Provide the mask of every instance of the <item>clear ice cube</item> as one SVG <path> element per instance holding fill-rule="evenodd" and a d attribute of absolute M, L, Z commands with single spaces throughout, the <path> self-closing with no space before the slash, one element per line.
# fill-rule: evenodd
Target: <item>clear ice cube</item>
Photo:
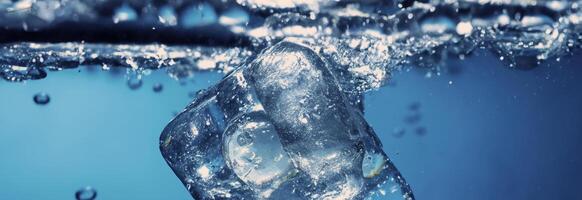
<path fill-rule="evenodd" d="M 232 72 L 215 86 L 199 94 L 194 102 L 167 125 L 160 138 L 160 148 L 164 158 L 195 199 L 398 199 L 413 199 L 410 189 L 383 151 L 380 141 L 364 119 L 361 108 L 351 103 L 338 84 L 338 76 L 328 69 L 328 65 L 318 54 L 308 47 L 288 41 L 282 41 L 266 50 L 250 63 Z"/>

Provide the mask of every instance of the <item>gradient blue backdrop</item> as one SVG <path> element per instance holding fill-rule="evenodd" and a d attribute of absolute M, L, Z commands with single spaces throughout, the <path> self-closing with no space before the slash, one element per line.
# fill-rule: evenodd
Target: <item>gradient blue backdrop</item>
<path fill-rule="evenodd" d="M 580 81 L 582 76 L 581 55 L 550 62 L 530 71 L 509 70 L 498 60 L 486 53 L 480 53 L 463 61 L 452 61 L 450 65 L 459 66 L 461 73 L 447 74 L 425 78 L 424 73 L 415 71 L 394 73 L 395 86 L 387 86 L 365 96 L 366 117 L 383 141 L 385 149 L 412 187 L 418 199 L 454 200 L 525 199 L 582 199 L 582 156 L 582 85 Z M 85 185 L 98 189 L 98 199 L 116 200 L 139 199 L 190 199 L 189 195 L 162 158 L 158 149 L 158 136 L 167 122 L 191 100 L 187 93 L 207 87 L 220 79 L 220 75 L 213 73 L 196 74 L 193 82 L 182 85 L 166 76 L 162 70 L 146 77 L 142 88 L 133 91 L 126 87 L 123 73 L 114 76 L 109 72 L 81 68 L 50 73 L 46 79 L 21 83 L 0 82 L 0 199 L 74 199 L 74 192 Z M 412 113 L 408 107 L 413 102 L 420 103 L 420 122 L 412 124 L 403 120 Z M 46 106 L 35 105 L 31 97 L 38 92 L 48 92 L 52 101 Z M 161 93 L 153 93 L 152 85 L 159 82 L 165 85 Z M 422 136 L 415 133 L 417 127 L 426 127 L 427 133 Z M 394 133 L 394 129 L 404 129 L 405 133 L 400 137 Z"/>

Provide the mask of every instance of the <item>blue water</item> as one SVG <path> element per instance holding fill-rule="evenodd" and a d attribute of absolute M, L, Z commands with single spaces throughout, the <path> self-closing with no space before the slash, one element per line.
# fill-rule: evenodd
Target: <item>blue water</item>
<path fill-rule="evenodd" d="M 462 72 L 454 75 L 446 74 L 425 78 L 424 73 L 415 71 L 394 73 L 394 83 L 368 94 L 365 102 L 366 118 L 381 138 L 386 151 L 411 186 L 417 199 L 475 199 L 582 199 L 582 195 L 577 190 L 582 184 L 582 159 L 579 153 L 582 149 L 582 86 L 579 82 L 582 72 L 580 55 L 564 59 L 560 62 L 549 62 L 529 71 L 511 70 L 490 54 L 479 53 L 463 61 L 451 61 L 450 65 L 458 66 Z M 52 72 L 43 80 L 14 83 L 0 81 L 0 124 L 3 143 L 0 147 L 0 199 L 74 199 L 75 190 L 92 185 L 98 192 L 97 199 L 191 199 L 190 195 L 162 158 L 158 149 L 158 138 L 163 128 L 173 116 L 190 102 L 189 92 L 208 87 L 220 80 L 220 75 L 213 73 L 196 74 L 194 80 L 183 85 L 167 77 L 162 70 L 145 77 L 143 86 L 137 90 L 130 90 L 122 73 L 117 75 L 85 68 Z M 415 125 L 404 121 L 411 113 L 409 105 L 414 102 L 420 103 L 421 118 Z M 50 93 L 51 102 L 41 107 L 33 102 L 33 95 L 39 92 Z M 154 83 L 163 83 L 164 89 L 159 93 L 152 92 Z M 417 127 L 426 127 L 427 133 L 421 136 L 415 133 Z M 394 129 L 406 129 L 401 137 L 395 136 Z"/>

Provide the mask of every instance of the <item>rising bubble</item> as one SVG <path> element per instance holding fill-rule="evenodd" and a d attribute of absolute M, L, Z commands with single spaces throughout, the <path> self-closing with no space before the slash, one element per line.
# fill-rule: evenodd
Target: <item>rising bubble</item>
<path fill-rule="evenodd" d="M 97 191 L 93 188 L 89 186 L 88 186 L 86 187 L 85 187 L 76 191 L 75 194 L 75 198 L 78 200 L 94 200 L 97 196 Z"/>
<path fill-rule="evenodd" d="M 421 126 L 422 127 L 419 127 L 415 129 L 415 133 L 419 136 L 423 136 L 427 134 L 427 130 L 426 128 Z"/>
<path fill-rule="evenodd" d="M 158 93 L 162 91 L 163 89 L 163 85 L 160 83 L 156 83 L 152 88 L 154 92 Z"/>
<path fill-rule="evenodd" d="M 142 78 L 129 78 L 127 81 L 127 83 L 128 87 L 132 90 L 136 90 L 140 88 L 141 87 L 143 83 L 141 79 Z"/>
<path fill-rule="evenodd" d="M 45 105 L 49 103 L 50 101 L 50 96 L 48 94 L 44 93 L 36 93 L 33 98 L 34 102 L 38 105 Z"/>

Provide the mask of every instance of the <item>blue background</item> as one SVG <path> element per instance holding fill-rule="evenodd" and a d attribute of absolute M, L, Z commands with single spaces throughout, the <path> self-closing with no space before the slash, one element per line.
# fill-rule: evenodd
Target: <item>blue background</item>
<path fill-rule="evenodd" d="M 481 52 L 463 61 L 451 61 L 449 65 L 459 67 L 462 73 L 448 74 L 427 78 L 417 70 L 394 73 L 394 83 L 368 94 L 365 101 L 366 117 L 382 140 L 385 149 L 412 187 L 418 199 L 475 199 L 582 199 L 582 194 L 579 190 L 582 185 L 582 115 L 581 53 L 558 62 L 552 61 L 530 71 L 511 70 L 490 54 Z M 190 199 L 189 194 L 165 163 L 158 149 L 158 136 L 175 112 L 181 111 L 191 99 L 187 93 L 207 87 L 219 80 L 221 75 L 214 73 L 200 73 L 184 85 L 167 77 L 162 69 L 146 77 L 141 88 L 132 92 L 126 85 L 124 75 L 84 68 L 49 73 L 46 79 L 21 83 L 0 82 L 0 199 L 74 199 L 75 190 L 90 185 L 98 190 L 98 199 L 177 199 Z M 414 102 L 420 103 L 421 121 L 412 124 L 404 121 L 412 112 L 408 106 Z M 51 97 L 51 102 L 44 106 L 35 105 L 31 97 L 38 92 L 47 92 Z M 152 85 L 158 82 L 165 86 L 161 93 L 153 93 Z M 427 129 L 425 136 L 414 133 L 419 126 Z M 403 128 L 406 132 L 401 137 L 393 132 Z"/>

